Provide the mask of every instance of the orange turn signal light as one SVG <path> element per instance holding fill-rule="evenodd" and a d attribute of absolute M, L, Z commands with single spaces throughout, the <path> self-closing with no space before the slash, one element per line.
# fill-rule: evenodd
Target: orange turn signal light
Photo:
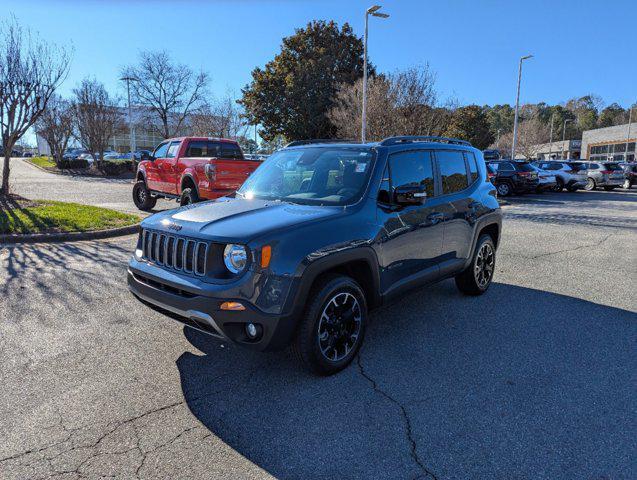
<path fill-rule="evenodd" d="M 238 302 L 226 301 L 228 302 L 223 302 L 220 307 L 221 310 L 237 311 L 241 311 L 245 310 L 245 306 Z"/>
<path fill-rule="evenodd" d="M 261 255 L 261 266 L 262 268 L 266 268 L 269 266 L 271 258 L 271 246 L 267 245 L 263 247 L 262 246 Z"/>

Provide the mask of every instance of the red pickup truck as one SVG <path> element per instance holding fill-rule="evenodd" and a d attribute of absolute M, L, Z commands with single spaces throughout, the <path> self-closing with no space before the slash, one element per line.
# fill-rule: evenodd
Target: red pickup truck
<path fill-rule="evenodd" d="M 133 193 L 134 204 L 141 210 L 148 211 L 154 207 L 158 198 L 167 198 L 178 199 L 182 206 L 205 199 L 213 199 L 233 193 L 242 185 L 245 180 L 262 162 L 245 159 L 237 142 L 227 139 L 199 137 L 183 137 L 166 140 L 157 146 L 149 160 L 145 160 L 139 163 Z"/>

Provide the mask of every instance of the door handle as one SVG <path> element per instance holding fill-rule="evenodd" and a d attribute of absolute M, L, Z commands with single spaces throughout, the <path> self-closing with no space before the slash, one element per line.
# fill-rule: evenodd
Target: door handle
<path fill-rule="evenodd" d="M 444 220 L 444 214 L 440 212 L 435 212 L 427 216 L 427 220 L 432 223 L 437 223 Z"/>

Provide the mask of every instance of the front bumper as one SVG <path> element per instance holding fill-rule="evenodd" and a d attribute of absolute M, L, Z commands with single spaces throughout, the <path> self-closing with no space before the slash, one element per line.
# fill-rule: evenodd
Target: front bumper
<path fill-rule="evenodd" d="M 285 347 L 291 340 L 296 328 L 296 316 L 292 313 L 268 313 L 259 308 L 253 303 L 236 292 L 249 291 L 249 288 L 232 286 L 225 287 L 217 285 L 208 287 L 202 284 L 195 285 L 188 278 L 181 281 L 169 272 L 165 272 L 157 267 L 143 265 L 133 259 L 128 271 L 128 286 L 133 295 L 146 305 L 155 310 L 186 325 L 218 338 L 233 342 L 257 350 L 277 350 Z M 246 309 L 242 311 L 221 310 L 220 305 L 226 301 L 234 301 L 242 303 Z M 251 340 L 245 333 L 246 323 L 256 324 L 260 331 L 260 336 L 255 340 Z"/>

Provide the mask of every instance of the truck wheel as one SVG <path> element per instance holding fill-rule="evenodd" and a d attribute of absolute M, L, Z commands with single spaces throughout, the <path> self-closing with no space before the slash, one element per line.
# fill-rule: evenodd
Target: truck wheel
<path fill-rule="evenodd" d="M 368 316 L 365 297 L 359 285 L 351 278 L 339 275 L 329 275 L 319 280 L 308 297 L 309 302 L 301 319 L 298 331 L 291 347 L 304 367 L 311 372 L 320 375 L 331 375 L 343 369 L 353 360 L 363 341 Z"/>
<path fill-rule="evenodd" d="M 150 192 L 147 187 L 144 181 L 142 180 L 136 182 L 133 188 L 133 200 L 137 208 L 143 211 L 150 211 L 155 207 L 157 199 L 151 196 Z"/>
<path fill-rule="evenodd" d="M 489 288 L 495 271 L 496 250 L 491 236 L 483 233 L 478 240 L 474 254 L 470 264 L 467 268 L 455 277 L 455 281 L 456 285 L 461 292 L 468 295 L 481 295 Z"/>
<path fill-rule="evenodd" d="M 180 199 L 180 205 L 182 206 L 197 203 L 199 200 L 197 193 L 194 189 L 189 188 L 185 188 L 182 192 Z"/>

